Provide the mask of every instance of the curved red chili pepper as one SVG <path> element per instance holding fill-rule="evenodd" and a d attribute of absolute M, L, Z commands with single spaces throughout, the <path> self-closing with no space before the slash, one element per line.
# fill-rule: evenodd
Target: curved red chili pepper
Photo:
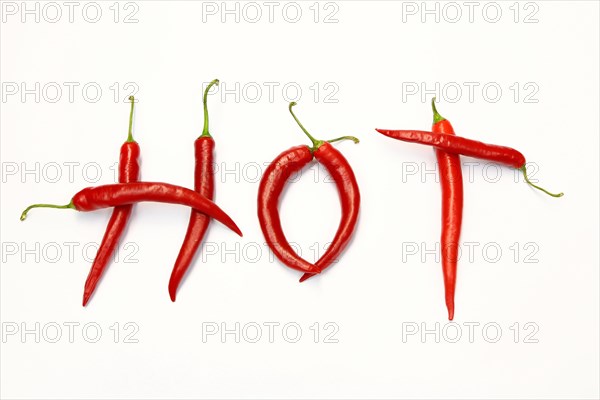
<path fill-rule="evenodd" d="M 302 281 L 326 268 L 343 250 L 349 241 L 356 224 L 360 199 L 358 188 L 352 169 L 344 157 L 328 143 L 349 139 L 358 144 L 358 138 L 346 136 L 328 141 L 316 140 L 303 126 L 293 112 L 292 107 L 297 104 L 293 101 L 289 106 L 289 110 L 296 122 L 313 143 L 313 147 L 303 146 L 294 147 L 280 154 L 267 169 L 260 183 L 258 199 L 258 213 L 260 225 L 269 246 L 275 255 L 287 266 L 306 273 L 301 279 Z M 328 168 L 337 185 L 342 203 L 342 220 L 332 243 L 318 263 L 314 265 L 299 257 L 288 243 L 283 232 L 278 212 L 279 197 L 285 185 L 291 174 L 299 171 L 312 160 L 313 155 Z"/>
<path fill-rule="evenodd" d="M 325 252 L 315 265 L 322 271 L 332 264 L 338 257 L 345 248 L 352 236 L 358 219 L 360 204 L 360 193 L 354 173 L 350 165 L 342 153 L 325 141 L 314 153 L 315 159 L 325 167 L 336 184 L 341 206 L 341 219 L 337 231 L 333 240 Z M 314 274 L 305 273 L 299 280 L 302 282 L 314 275 Z"/>
<path fill-rule="evenodd" d="M 290 176 L 299 171 L 312 160 L 313 156 L 309 147 L 304 145 L 293 147 L 279 154 L 267 168 L 260 182 L 258 193 L 258 217 L 261 229 L 268 245 L 276 257 L 289 268 L 304 272 L 320 273 L 319 269 L 299 256 L 293 249 L 287 240 L 282 228 L 278 210 L 280 196 Z"/>
<path fill-rule="evenodd" d="M 522 153 L 512 148 L 508 147 L 484 143 L 458 136 L 435 132 L 408 130 L 392 130 L 376 129 L 379 133 L 392 138 L 403 141 L 433 146 L 440 150 L 450 153 L 463 155 L 500 163 L 521 170 L 527 183 L 533 187 L 544 192 L 553 197 L 563 197 L 563 193 L 554 194 L 532 183 L 528 178 L 526 170 L 526 160 Z"/>
<path fill-rule="evenodd" d="M 434 149 L 439 166 L 439 170 L 442 193 L 442 218 L 441 247 L 442 265 L 444 278 L 445 296 L 449 321 L 454 318 L 454 303 L 460 233 L 461 233 L 463 202 L 463 185 L 460 158 L 458 154 L 449 153 L 439 149 Z M 433 132 L 448 135 L 455 135 L 451 124 L 436 111 L 434 97 L 432 104 L 434 115 Z"/>
<path fill-rule="evenodd" d="M 105 233 L 94 260 L 84 286 L 83 305 L 85 307 L 92 295 L 113 253 L 126 226 L 132 210 L 133 205 L 122 205 L 114 208 L 113 212 L 107 226 Z M 119 168 L 119 174 L 118 179 L 120 183 L 134 182 L 139 180 L 140 166 L 139 162 L 140 148 L 137 142 L 133 141 L 132 128 L 134 104 L 134 97 L 130 96 L 131 108 L 130 114 L 128 139 L 121 147 L 120 151 Z"/>
<path fill-rule="evenodd" d="M 194 190 L 208 199 L 213 200 L 214 194 L 214 173 L 213 168 L 215 143 L 208 129 L 208 119 L 207 98 L 208 92 L 213 85 L 219 85 L 219 80 L 215 79 L 206 87 L 203 98 L 204 110 L 204 127 L 202 135 L 196 139 L 194 143 L 195 155 Z M 191 210 L 188 226 L 184 240 L 172 271 L 168 287 L 170 297 L 173 302 L 176 300 L 176 292 L 200 245 L 210 223 L 210 219 L 204 214 L 195 210 Z"/>
<path fill-rule="evenodd" d="M 217 205 L 203 196 L 187 188 L 166 183 L 154 182 L 134 182 L 130 183 L 118 183 L 86 188 L 75 194 L 68 205 L 38 204 L 31 205 L 24 210 L 21 216 L 21 220 L 25 219 L 29 210 L 33 208 L 43 207 L 65 209 L 74 209 L 78 211 L 90 211 L 141 202 L 155 202 L 184 205 L 195 209 L 220 222 L 241 236 L 241 232 L 233 220 Z"/>

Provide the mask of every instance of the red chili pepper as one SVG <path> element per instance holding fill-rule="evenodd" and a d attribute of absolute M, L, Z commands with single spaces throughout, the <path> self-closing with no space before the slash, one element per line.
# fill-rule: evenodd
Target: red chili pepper
<path fill-rule="evenodd" d="M 213 200 L 214 192 L 214 175 L 213 171 L 214 149 L 215 143 L 209 132 L 208 126 L 208 117 L 207 98 L 208 92 L 213 85 L 219 85 L 219 80 L 215 79 L 206 87 L 203 98 L 204 110 L 204 128 L 201 136 L 194 141 L 195 155 L 194 190 L 209 200 Z M 186 234 L 181 248 L 171 274 L 168 288 L 171 300 L 175 303 L 177 289 L 190 265 L 205 234 L 211 219 L 202 213 L 195 210 L 191 210 L 190 218 Z"/>
<path fill-rule="evenodd" d="M 321 271 L 327 268 L 331 263 L 337 259 L 350 240 L 358 219 L 360 204 L 360 194 L 357 182 L 352 169 L 345 157 L 337 150 L 327 142 L 324 142 L 314 153 L 315 158 L 325 167 L 334 181 L 338 191 L 341 207 L 341 220 L 337 231 L 333 240 L 321 258 L 315 264 Z M 315 274 L 306 273 L 300 279 L 301 283 Z"/>
<path fill-rule="evenodd" d="M 133 205 L 122 205 L 114 208 L 103 238 L 85 283 L 83 299 L 83 306 L 85 307 L 92 295 L 126 226 L 132 210 Z M 140 166 L 139 161 L 140 149 L 138 143 L 133 139 L 132 128 L 134 105 L 134 97 L 130 95 L 131 106 L 129 122 L 129 129 L 127 141 L 120 148 L 119 175 L 118 179 L 120 183 L 135 182 L 139 180 Z"/>
<path fill-rule="evenodd" d="M 554 194 L 532 183 L 528 178 L 526 171 L 526 160 L 522 153 L 512 148 L 508 147 L 484 143 L 458 136 L 448 135 L 443 133 L 409 130 L 393 130 L 375 129 L 379 132 L 386 136 L 403 141 L 433 146 L 440 150 L 447 152 L 491 161 L 506 165 L 521 170 L 527 183 L 533 187 L 544 192 L 549 195 L 555 197 L 562 197 L 563 193 Z"/>
<path fill-rule="evenodd" d="M 282 263 L 290 268 L 305 272 L 320 273 L 319 269 L 314 265 L 301 258 L 293 249 L 287 240 L 282 228 L 278 210 L 279 199 L 285 185 L 290 176 L 299 171 L 312 160 L 312 152 L 308 146 L 297 146 L 280 153 L 267 168 L 260 182 L 258 193 L 258 216 L 261 229 L 268 245 L 274 254 Z"/>
<path fill-rule="evenodd" d="M 220 208 L 213 202 L 201 195 L 187 188 L 166 183 L 154 182 L 133 182 L 131 183 L 119 183 L 86 188 L 75 194 L 69 204 L 64 205 L 42 204 L 35 204 L 26 208 L 21 215 L 21 220 L 25 219 L 30 209 L 40 207 L 64 209 L 74 209 L 78 211 L 91 211 L 141 202 L 155 202 L 184 205 L 193 208 L 206 215 L 217 220 L 241 236 L 243 235 L 233 220 Z"/>
<path fill-rule="evenodd" d="M 442 221 L 441 244 L 442 265 L 444 278 L 445 296 L 449 320 L 453 320 L 454 312 L 454 299 L 456 280 L 459 242 L 462 222 L 463 196 L 462 172 L 459 155 L 435 149 L 436 156 L 439 166 L 439 170 L 442 193 Z M 448 135 L 455 135 L 451 124 L 436 111 L 434 97 L 432 104 L 434 115 L 433 132 Z"/>
<path fill-rule="evenodd" d="M 279 260 L 289 267 L 312 275 L 319 273 L 325 268 L 341 253 L 348 242 L 356 224 L 360 199 L 358 188 L 354 175 L 350 166 L 343 156 L 328 143 L 348 139 L 358 143 L 358 138 L 347 136 L 327 141 L 317 140 L 305 129 L 291 109 L 297 103 L 293 102 L 289 104 L 289 110 L 296 122 L 312 142 L 313 147 L 303 146 L 297 146 L 283 152 L 269 165 L 260 183 L 258 195 L 258 215 L 261 228 L 268 245 Z M 299 171 L 312 160 L 313 155 L 328 168 L 338 187 L 342 204 L 342 220 L 332 243 L 321 259 L 314 265 L 299 257 L 289 244 L 282 229 L 278 210 L 279 198 L 289 177 L 294 173 Z"/>

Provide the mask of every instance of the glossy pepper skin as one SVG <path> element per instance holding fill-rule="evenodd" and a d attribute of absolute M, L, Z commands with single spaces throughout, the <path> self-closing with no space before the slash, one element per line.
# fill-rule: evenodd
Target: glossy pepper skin
<path fill-rule="evenodd" d="M 439 168 L 440 180 L 442 192 L 442 220 L 441 243 L 442 268 L 444 277 L 445 297 L 449 321 L 454 319 L 454 304 L 457 270 L 459 243 L 462 223 L 463 203 L 463 185 L 460 155 L 447 152 L 436 148 L 435 152 Z M 450 122 L 439 115 L 435 109 L 434 99 L 432 103 L 434 111 L 434 121 L 432 129 L 433 133 L 449 135 L 454 135 L 454 131 Z"/>
<path fill-rule="evenodd" d="M 352 169 L 346 158 L 336 149 L 331 144 L 324 142 L 314 153 L 315 159 L 325 167 L 334 181 L 338 192 L 341 208 L 341 219 L 337 230 L 333 240 L 325 252 L 315 265 L 322 271 L 331 265 L 341 254 L 351 239 L 357 223 L 360 206 L 360 193 L 356 178 Z M 302 282 L 315 274 L 305 273 L 299 281 Z"/>
<path fill-rule="evenodd" d="M 443 151 L 495 162 L 519 169 L 525 166 L 526 160 L 523 154 L 513 148 L 485 143 L 446 133 L 409 130 L 394 130 L 376 129 L 379 133 L 392 138 L 403 141 L 433 146 Z"/>
<path fill-rule="evenodd" d="M 168 287 L 171 300 L 175 302 L 177 289 L 186 272 L 191 264 L 196 253 L 209 226 L 211 219 L 203 213 L 193 209 L 190 214 L 189 223 L 183 243 L 172 271 Z M 199 137 L 194 143 L 196 164 L 195 169 L 194 190 L 209 200 L 213 200 L 214 194 L 214 175 L 213 171 L 214 153 L 215 141 L 210 137 Z"/>
<path fill-rule="evenodd" d="M 112 255 L 126 227 L 127 223 L 132 211 L 133 205 L 122 205 L 114 208 L 101 243 L 85 283 L 83 299 L 83 306 L 85 307 L 93 294 L 98 283 L 109 262 Z M 131 103 L 128 138 L 126 142 L 121 146 L 120 151 L 118 177 L 118 181 L 121 183 L 135 182 L 139 180 L 140 170 L 140 148 L 137 142 L 133 141 L 132 129 L 133 115 L 135 100 L 132 95 L 129 99 Z"/>
<path fill-rule="evenodd" d="M 413 130 L 395 130 L 377 129 L 375 130 L 384 135 L 398 140 L 432 146 L 439 150 L 449 153 L 458 154 L 495 162 L 509 166 L 520 170 L 523 174 L 526 183 L 532 187 L 545 193 L 553 197 L 562 197 L 565 193 L 552 193 L 543 188 L 532 183 L 527 176 L 526 164 L 526 160 L 523 154 L 513 148 L 485 143 L 450 134 Z"/>
<path fill-rule="evenodd" d="M 134 205 L 128 204 L 115 207 L 109 221 L 103 238 L 91 268 L 85 284 L 83 300 L 83 306 L 86 306 L 92 295 L 113 253 L 126 226 Z M 140 152 L 140 148 L 137 142 L 125 142 L 121 147 L 119 165 L 119 175 L 118 179 L 120 183 L 138 182 L 140 171 L 140 165 L 139 160 Z"/>
<path fill-rule="evenodd" d="M 166 183 L 154 182 L 134 182 L 132 183 L 118 183 L 86 188 L 75 194 L 69 204 L 62 206 L 43 204 L 35 204 L 24 210 L 21 216 L 21 220 L 25 219 L 30 209 L 39 207 L 60 208 L 64 209 L 69 208 L 84 212 L 141 202 L 155 202 L 184 205 L 195 209 L 225 225 L 242 237 L 242 233 L 235 223 L 223 210 L 210 200 L 191 190 L 183 187 Z"/>
<path fill-rule="evenodd" d="M 309 147 L 304 145 L 293 147 L 279 154 L 267 168 L 260 182 L 258 193 L 258 217 L 261 229 L 268 245 L 276 257 L 285 265 L 291 268 L 302 272 L 319 273 L 320 271 L 317 267 L 298 256 L 287 240 L 282 228 L 278 210 L 279 206 L 280 196 L 287 182 L 291 175 L 301 170 L 312 160 L 313 156 Z"/>
<path fill-rule="evenodd" d="M 283 152 L 268 167 L 260 183 L 258 199 L 258 215 L 261 228 L 269 246 L 275 255 L 287 266 L 305 273 L 300 282 L 315 274 L 320 273 L 322 269 L 327 267 L 343 250 L 349 241 L 356 225 L 360 200 L 360 195 L 354 174 L 348 162 L 330 143 L 343 140 L 352 140 L 355 144 L 360 141 L 354 136 L 345 136 L 326 141 L 315 139 L 304 127 L 291 109 L 297 104 L 292 101 L 289 105 L 289 111 L 299 126 L 311 141 L 313 146 L 297 146 Z M 336 183 L 342 205 L 342 219 L 333 241 L 324 255 L 315 265 L 309 263 L 297 255 L 288 242 L 282 230 L 278 211 L 279 199 L 285 185 L 291 174 L 301 171 L 314 157 L 329 170 Z"/>
<path fill-rule="evenodd" d="M 195 160 L 194 179 L 194 190 L 201 195 L 212 201 L 214 198 L 214 153 L 215 143 L 208 129 L 208 119 L 207 96 L 211 86 L 219 84 L 219 80 L 215 79 L 208 84 L 204 92 L 203 98 L 204 110 L 204 129 L 202 135 L 195 140 L 194 145 Z M 172 301 L 175 302 L 178 287 L 190 266 L 199 247 L 205 235 L 211 220 L 204 214 L 196 210 L 192 209 L 190 215 L 187 231 L 177 258 L 173 268 L 168 287 L 169 294 Z"/>

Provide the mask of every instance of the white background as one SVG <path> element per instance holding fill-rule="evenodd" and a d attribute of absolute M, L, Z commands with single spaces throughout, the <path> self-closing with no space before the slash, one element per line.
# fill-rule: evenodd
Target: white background
<path fill-rule="evenodd" d="M 262 19 L 251 24 L 255 11 L 239 3 L 240 22 L 231 14 L 221 23 L 222 3 L 143 1 L 120 5 L 116 24 L 113 1 L 99 3 L 103 16 L 94 24 L 83 19 L 81 2 L 71 23 L 61 1 L 62 19 L 50 24 L 55 11 L 22 17 L 21 2 L 15 15 L 3 8 L 1 32 L 1 159 L 2 163 L 1 394 L 3 398 L 366 398 L 599 398 L 598 120 L 599 98 L 599 8 L 597 2 L 538 1 L 530 4 L 507 2 L 477 5 L 470 23 L 467 5 L 457 2 L 463 16 L 454 24 L 455 10 L 438 2 L 439 22 L 430 14 L 421 22 L 422 3 L 342 1 L 320 6 L 316 24 L 313 2 L 299 2 L 303 14 L 296 24 L 285 20 L 280 2 L 270 23 L 267 8 L 261 1 Z M 234 172 L 217 174 L 216 200 L 243 228 L 242 240 L 218 224 L 212 224 L 206 239 L 218 253 L 197 260 L 172 304 L 166 286 L 189 219 L 187 208 L 145 203 L 136 207 L 117 262 L 110 266 L 88 307 L 81 307 L 83 287 L 90 265 L 81 248 L 101 239 L 111 210 L 87 214 L 55 210 L 34 210 L 26 222 L 17 220 L 22 209 L 31 202 L 65 202 L 82 187 L 114 182 L 113 166 L 127 131 L 127 82 L 138 85 L 134 133 L 142 149 L 142 178 L 193 186 L 193 142 L 202 129 L 201 96 L 204 83 L 218 77 L 229 91 L 239 83 L 238 97 L 217 92 L 208 98 L 217 164 Z M 299 285 L 299 274 L 270 259 L 256 218 L 256 168 L 293 145 L 309 143 L 288 113 L 282 86 L 291 83 L 303 89 L 295 112 L 314 136 L 325 139 L 350 134 L 360 137 L 361 144 L 336 144 L 353 166 L 362 192 L 361 215 L 354 239 L 337 264 L 321 276 Z M 438 82 L 439 109 L 461 136 L 519 148 L 537 167 L 535 178 L 550 190 L 566 192 L 562 199 L 553 199 L 515 179 L 514 170 L 478 163 L 466 179 L 462 243 L 475 243 L 471 260 L 464 252 L 459 264 L 455 325 L 447 325 L 440 263 L 423 249 L 434 249 L 440 232 L 440 190 L 434 174 L 421 174 L 436 167 L 432 149 L 390 140 L 374 132 L 374 128 L 429 129 L 431 93 L 406 94 L 407 87 L 435 88 Z M 336 189 L 314 165 L 286 193 L 280 210 L 286 234 L 314 262 L 313 243 L 322 248 L 334 235 L 340 215 Z M 247 329 L 237 344 L 234 335 L 202 337 L 210 323 Z M 96 103 L 83 97 L 81 87 L 94 82 L 103 90 Z M 95 344 L 81 332 L 87 322 L 99 325 L 103 334 Z M 40 82 L 39 103 L 32 94 L 21 97 L 21 82 L 32 88 Z M 411 328 L 437 330 L 440 336 L 406 335 Z M 294 329 L 281 333 L 285 323 L 297 323 L 303 332 L 294 344 Z M 95 169 L 81 170 L 89 162 L 102 166 L 98 183 L 91 183 Z M 41 88 L 54 81 L 64 90 L 54 103 L 55 93 Z M 486 83 L 503 91 L 497 99 L 491 88 L 487 98 L 481 92 Z M 270 344 L 266 322 L 280 323 Z M 39 322 L 39 344 L 34 334 L 21 335 L 22 328 L 34 329 Z M 262 338 L 253 344 L 254 324 L 262 325 Z M 79 83 L 70 102 L 65 82 Z M 328 344 L 326 322 L 339 328 Z M 72 183 L 63 163 L 76 162 Z M 70 344 L 67 323 L 78 323 Z M 502 12 L 499 22 L 491 23 L 496 5 Z M 124 23 L 125 16 L 135 10 L 136 23 Z M 334 11 L 337 22 L 324 23 L 325 16 Z M 60 164 L 61 177 L 55 182 L 54 162 Z M 471 100 L 465 82 L 477 85 Z M 318 322 L 320 334 L 315 344 L 313 324 Z M 53 344 L 56 323 L 63 335 Z M 20 92 L 11 96 L 6 90 L 16 84 Z M 271 99 L 265 81 L 276 85 Z M 37 168 L 41 177 L 20 172 Z M 138 328 L 130 344 L 124 336 Z M 263 88 L 257 101 L 252 86 Z M 67 242 L 76 242 L 72 259 Z M 463 335 L 453 344 L 457 326 Z M 121 332 L 115 343 L 115 322 Z M 472 341 L 466 323 L 474 326 Z M 458 98 L 451 88 L 463 88 Z M 502 335 L 493 344 L 498 326 Z M 318 82 L 318 96 L 310 87 Z M 120 89 L 114 100 L 115 81 Z"/>

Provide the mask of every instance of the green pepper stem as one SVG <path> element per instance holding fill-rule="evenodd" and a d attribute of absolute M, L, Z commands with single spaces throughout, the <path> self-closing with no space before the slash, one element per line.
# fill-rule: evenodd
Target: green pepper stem
<path fill-rule="evenodd" d="M 210 133 L 209 132 L 209 117 L 207 103 L 207 99 L 208 93 L 212 86 L 215 85 L 219 85 L 219 79 L 215 79 L 209 83 L 204 92 L 203 97 L 204 120 L 204 124 L 203 131 L 200 137 L 211 137 Z"/>
<path fill-rule="evenodd" d="M 339 141 L 347 140 L 351 140 L 356 144 L 360 142 L 361 141 L 357 138 L 353 136 L 344 136 L 333 139 L 327 140 L 328 143 L 331 143 Z"/>
<path fill-rule="evenodd" d="M 22 213 L 19 220 L 23 221 L 25 220 L 29 211 L 34 208 L 45 208 L 66 209 L 76 209 L 75 206 L 72 201 L 70 203 L 65 205 L 43 204 L 35 204 L 31 205 L 25 209 Z"/>
<path fill-rule="evenodd" d="M 439 114 L 436 108 L 435 103 L 436 97 L 433 97 L 432 100 L 432 106 L 433 114 L 434 120 L 433 118 L 434 124 L 435 124 L 445 120 L 445 118 Z"/>
<path fill-rule="evenodd" d="M 128 99 L 131 101 L 131 105 L 129 121 L 128 137 L 127 142 L 135 142 L 132 132 L 133 118 L 135 100 L 134 96 L 130 96 Z"/>
<path fill-rule="evenodd" d="M 295 102 L 290 102 L 289 106 L 289 110 L 294 119 L 303 131 L 311 141 L 313 145 L 312 151 L 313 150 L 314 151 L 315 150 L 324 143 L 322 140 L 318 140 L 313 137 L 305 128 L 298 119 L 291 108 L 296 105 L 298 104 Z"/>
<path fill-rule="evenodd" d="M 565 194 L 561 192 L 557 194 L 554 194 L 532 183 L 528 178 L 526 171 L 526 165 L 523 165 L 520 169 L 523 173 L 526 182 L 533 187 L 551 196 L 556 198 L 561 197 Z"/>
<path fill-rule="evenodd" d="M 313 145 L 311 149 L 312 152 L 316 151 L 322 144 L 326 142 L 331 143 L 339 141 L 347 140 L 351 140 L 355 143 L 359 143 L 359 139 L 353 136 L 344 136 L 324 141 L 316 139 L 309 133 L 298 119 L 291 108 L 298 104 L 295 102 L 291 102 L 289 105 L 289 110 L 293 117 L 299 126 L 311 141 Z"/>

